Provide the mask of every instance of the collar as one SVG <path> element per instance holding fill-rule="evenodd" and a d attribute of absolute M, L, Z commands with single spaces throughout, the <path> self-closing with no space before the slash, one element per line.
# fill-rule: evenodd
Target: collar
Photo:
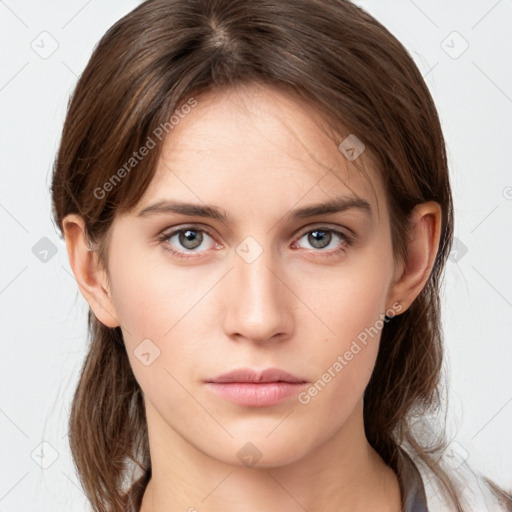
<path fill-rule="evenodd" d="M 397 472 L 402 494 L 403 512 L 428 512 L 425 490 L 420 472 L 408 453 L 400 446 L 398 450 Z"/>

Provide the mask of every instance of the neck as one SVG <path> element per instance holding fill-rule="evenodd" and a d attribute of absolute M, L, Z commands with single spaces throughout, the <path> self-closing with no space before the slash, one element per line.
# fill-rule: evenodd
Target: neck
<path fill-rule="evenodd" d="M 245 467 L 220 461 L 197 449 L 165 423 L 147 403 L 148 430 L 152 470 L 152 475 L 143 497 L 141 512 L 158 512 L 184 510 L 192 512 L 237 511 L 252 512 L 278 509 L 301 512 L 353 512 L 371 510 L 386 512 L 399 512 L 401 508 L 400 488 L 397 476 L 368 443 L 362 427 L 362 407 L 357 407 L 339 431 L 300 459 L 281 465 Z"/>

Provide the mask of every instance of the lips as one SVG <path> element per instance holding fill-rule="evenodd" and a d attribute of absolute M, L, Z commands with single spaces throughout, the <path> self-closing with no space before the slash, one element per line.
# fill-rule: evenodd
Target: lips
<path fill-rule="evenodd" d="M 283 370 L 275 368 L 269 368 L 262 371 L 258 371 L 247 368 L 243 368 L 226 373 L 205 381 L 206 385 L 210 391 L 222 398 L 246 407 L 269 407 L 280 403 L 299 393 L 302 388 L 307 382 L 303 379 Z"/>
<path fill-rule="evenodd" d="M 305 380 L 283 370 L 276 368 L 269 368 L 261 371 L 257 371 L 247 368 L 241 368 L 218 376 L 206 382 L 225 383 L 231 383 L 235 382 L 244 383 L 262 383 L 277 382 L 300 383 L 305 383 Z"/>

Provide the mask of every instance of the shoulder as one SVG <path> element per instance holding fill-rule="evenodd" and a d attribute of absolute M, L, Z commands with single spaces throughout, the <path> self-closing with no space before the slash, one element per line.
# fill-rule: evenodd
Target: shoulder
<path fill-rule="evenodd" d="M 401 486 L 404 506 L 402 512 L 445 512 L 455 510 L 454 506 L 446 501 L 437 478 L 428 470 L 424 464 L 417 464 L 405 449 L 399 446 L 398 455 L 398 467 L 397 471 L 399 480 Z M 463 511 L 468 512 L 512 512 L 512 508 L 507 508 L 500 504 L 497 498 L 484 483 L 483 478 L 478 474 L 467 464 L 462 464 L 455 472 L 451 472 L 450 476 L 458 489 Z M 449 473 L 449 468 L 444 468 Z"/>

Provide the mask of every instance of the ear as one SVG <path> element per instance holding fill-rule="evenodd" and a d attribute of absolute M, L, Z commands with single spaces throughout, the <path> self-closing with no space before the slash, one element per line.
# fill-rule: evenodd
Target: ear
<path fill-rule="evenodd" d="M 442 221 L 442 211 L 440 206 L 437 202 L 431 201 L 416 205 L 409 218 L 408 247 L 408 256 L 407 261 L 396 262 L 395 269 L 394 281 L 390 289 L 388 297 L 389 305 L 399 301 L 402 307 L 399 312 L 407 310 L 411 304 L 420 293 L 426 284 L 432 270 L 439 247 Z"/>
<path fill-rule="evenodd" d="M 70 264 L 80 290 L 98 320 L 108 327 L 116 327 L 120 325 L 109 291 L 109 285 L 106 271 L 101 268 L 97 252 L 90 247 L 87 239 L 84 220 L 79 214 L 69 214 L 63 220 L 63 231 Z"/>

